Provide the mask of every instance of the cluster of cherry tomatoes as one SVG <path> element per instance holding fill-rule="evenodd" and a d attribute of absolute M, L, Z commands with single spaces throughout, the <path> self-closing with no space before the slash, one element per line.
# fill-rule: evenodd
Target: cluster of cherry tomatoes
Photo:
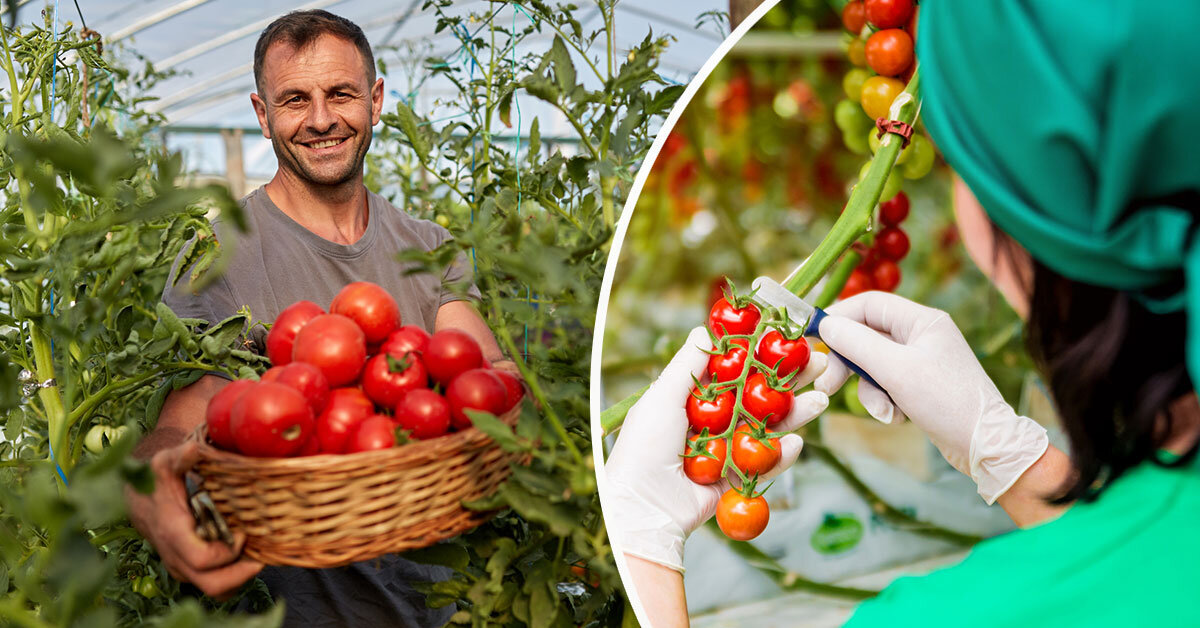
<path fill-rule="evenodd" d="M 880 118 L 887 118 L 892 102 L 904 89 L 915 68 L 913 44 L 916 31 L 917 11 L 912 0 L 853 0 L 843 7 L 842 21 L 849 35 L 847 54 L 854 67 L 843 77 L 843 88 L 847 98 L 835 105 L 835 123 L 842 132 L 844 144 L 853 152 L 866 155 L 877 151 L 881 141 L 874 122 Z M 903 179 L 919 179 L 928 174 L 934 163 L 934 148 L 922 134 L 914 133 L 896 161 L 898 175 L 889 176 L 880 199 L 891 199 L 900 189 Z M 869 166 L 864 166 L 859 178 L 864 177 Z"/>
<path fill-rule="evenodd" d="M 901 192 L 892 198 L 880 204 L 878 223 L 881 227 L 874 239 L 874 246 L 861 250 L 862 258 L 859 264 L 851 273 L 839 296 L 844 299 L 859 293 L 871 290 L 894 291 L 901 281 L 901 273 L 898 264 L 910 251 L 910 240 L 899 224 L 909 215 L 910 205 L 907 195 Z"/>
<path fill-rule="evenodd" d="M 767 430 L 789 416 L 792 410 L 795 378 L 808 365 L 811 349 L 801 334 L 778 313 L 768 309 L 768 320 L 764 320 L 762 310 L 749 296 L 737 296 L 730 290 L 711 309 L 707 324 L 714 343 L 704 377 L 698 382 L 684 405 L 691 430 L 684 452 L 683 469 L 688 478 L 699 484 L 715 484 L 733 473 L 740 482 L 740 487 L 728 489 L 720 499 L 716 515 L 719 526 L 726 535 L 736 540 L 748 540 L 763 532 L 770 517 L 766 500 L 754 489 L 759 476 L 771 470 L 781 459 L 779 436 Z"/>
<path fill-rule="evenodd" d="M 408 439 L 429 439 L 472 426 L 467 409 L 499 415 L 514 407 L 525 394 L 521 381 L 511 373 L 491 369 L 478 344 L 468 333 L 450 328 L 430 335 L 419 326 L 402 325 L 398 304 L 383 288 L 370 282 L 353 282 L 342 289 L 332 302 L 328 313 L 311 301 L 299 301 L 281 311 L 265 340 L 272 366 L 259 380 L 235 380 L 210 399 L 205 416 L 210 440 L 219 448 L 255 457 L 282 457 L 350 453 L 390 448 Z"/>

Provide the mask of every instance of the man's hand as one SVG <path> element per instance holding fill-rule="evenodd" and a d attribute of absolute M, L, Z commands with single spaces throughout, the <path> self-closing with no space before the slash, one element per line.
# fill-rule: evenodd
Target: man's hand
<path fill-rule="evenodd" d="M 182 476 L 200 460 L 197 443 L 189 441 L 179 446 L 159 451 L 150 459 L 150 467 L 155 477 L 155 491 L 147 496 L 129 488 L 125 490 L 133 525 L 158 551 L 171 576 L 181 581 L 191 583 L 213 598 L 227 597 L 263 568 L 263 564 L 247 559 L 238 559 L 246 537 L 240 532 L 234 532 L 235 544 L 232 548 L 221 542 L 206 542 L 195 534 L 195 520 L 188 505 L 188 497 Z"/>

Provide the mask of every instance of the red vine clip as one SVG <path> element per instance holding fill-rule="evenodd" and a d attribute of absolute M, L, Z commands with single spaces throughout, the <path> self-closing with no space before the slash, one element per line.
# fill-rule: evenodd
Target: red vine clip
<path fill-rule="evenodd" d="M 883 117 L 876 119 L 876 127 L 878 130 L 877 137 L 882 139 L 885 133 L 891 133 L 902 137 L 902 144 L 901 149 L 906 148 L 914 131 L 913 127 L 909 124 L 896 120 L 888 120 Z"/>

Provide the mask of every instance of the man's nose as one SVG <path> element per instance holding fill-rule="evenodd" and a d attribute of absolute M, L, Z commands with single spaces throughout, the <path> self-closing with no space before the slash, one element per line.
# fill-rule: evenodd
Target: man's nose
<path fill-rule="evenodd" d="M 309 127 L 318 134 L 324 134 L 332 129 L 337 123 L 337 117 L 323 98 L 318 98 L 313 100 L 307 121 Z"/>

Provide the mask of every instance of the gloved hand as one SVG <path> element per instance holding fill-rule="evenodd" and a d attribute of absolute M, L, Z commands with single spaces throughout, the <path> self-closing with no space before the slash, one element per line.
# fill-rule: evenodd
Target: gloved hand
<path fill-rule="evenodd" d="M 605 476 L 600 485 L 605 522 L 614 549 L 683 571 L 683 542 L 689 534 L 714 515 L 719 498 L 730 486 L 726 480 L 710 485 L 699 485 L 687 478 L 682 467 L 682 456 L 689 427 L 684 406 L 693 385 L 692 377 L 702 377 L 709 357 L 703 350 L 712 350 L 712 342 L 704 328 L 696 328 L 656 381 L 629 411 L 605 467 Z M 796 396 L 790 416 L 771 428 L 775 432 L 785 432 L 797 429 L 822 413 L 828 404 L 828 396 L 822 392 L 809 391 Z M 781 461 L 760 479 L 771 479 L 795 462 L 803 443 L 799 435 L 787 434 L 780 438 Z M 807 385 L 825 368 L 826 358 L 823 353 L 813 352 L 808 365 L 797 377 L 798 385 Z"/>
<path fill-rule="evenodd" d="M 1046 430 L 1031 419 L 1017 415 L 982 368 L 969 345 L 948 314 L 889 293 L 867 292 L 830 306 L 820 328 L 821 338 L 830 348 L 861 367 L 885 389 L 888 394 L 860 380 L 858 397 L 871 416 L 886 424 L 902 419 L 904 414 L 927 434 L 950 464 L 976 481 L 979 493 L 989 505 L 1010 488 L 1022 474 L 1042 456 L 1049 444 Z M 814 389 L 833 395 L 851 372 L 835 357 L 814 384 Z"/>

